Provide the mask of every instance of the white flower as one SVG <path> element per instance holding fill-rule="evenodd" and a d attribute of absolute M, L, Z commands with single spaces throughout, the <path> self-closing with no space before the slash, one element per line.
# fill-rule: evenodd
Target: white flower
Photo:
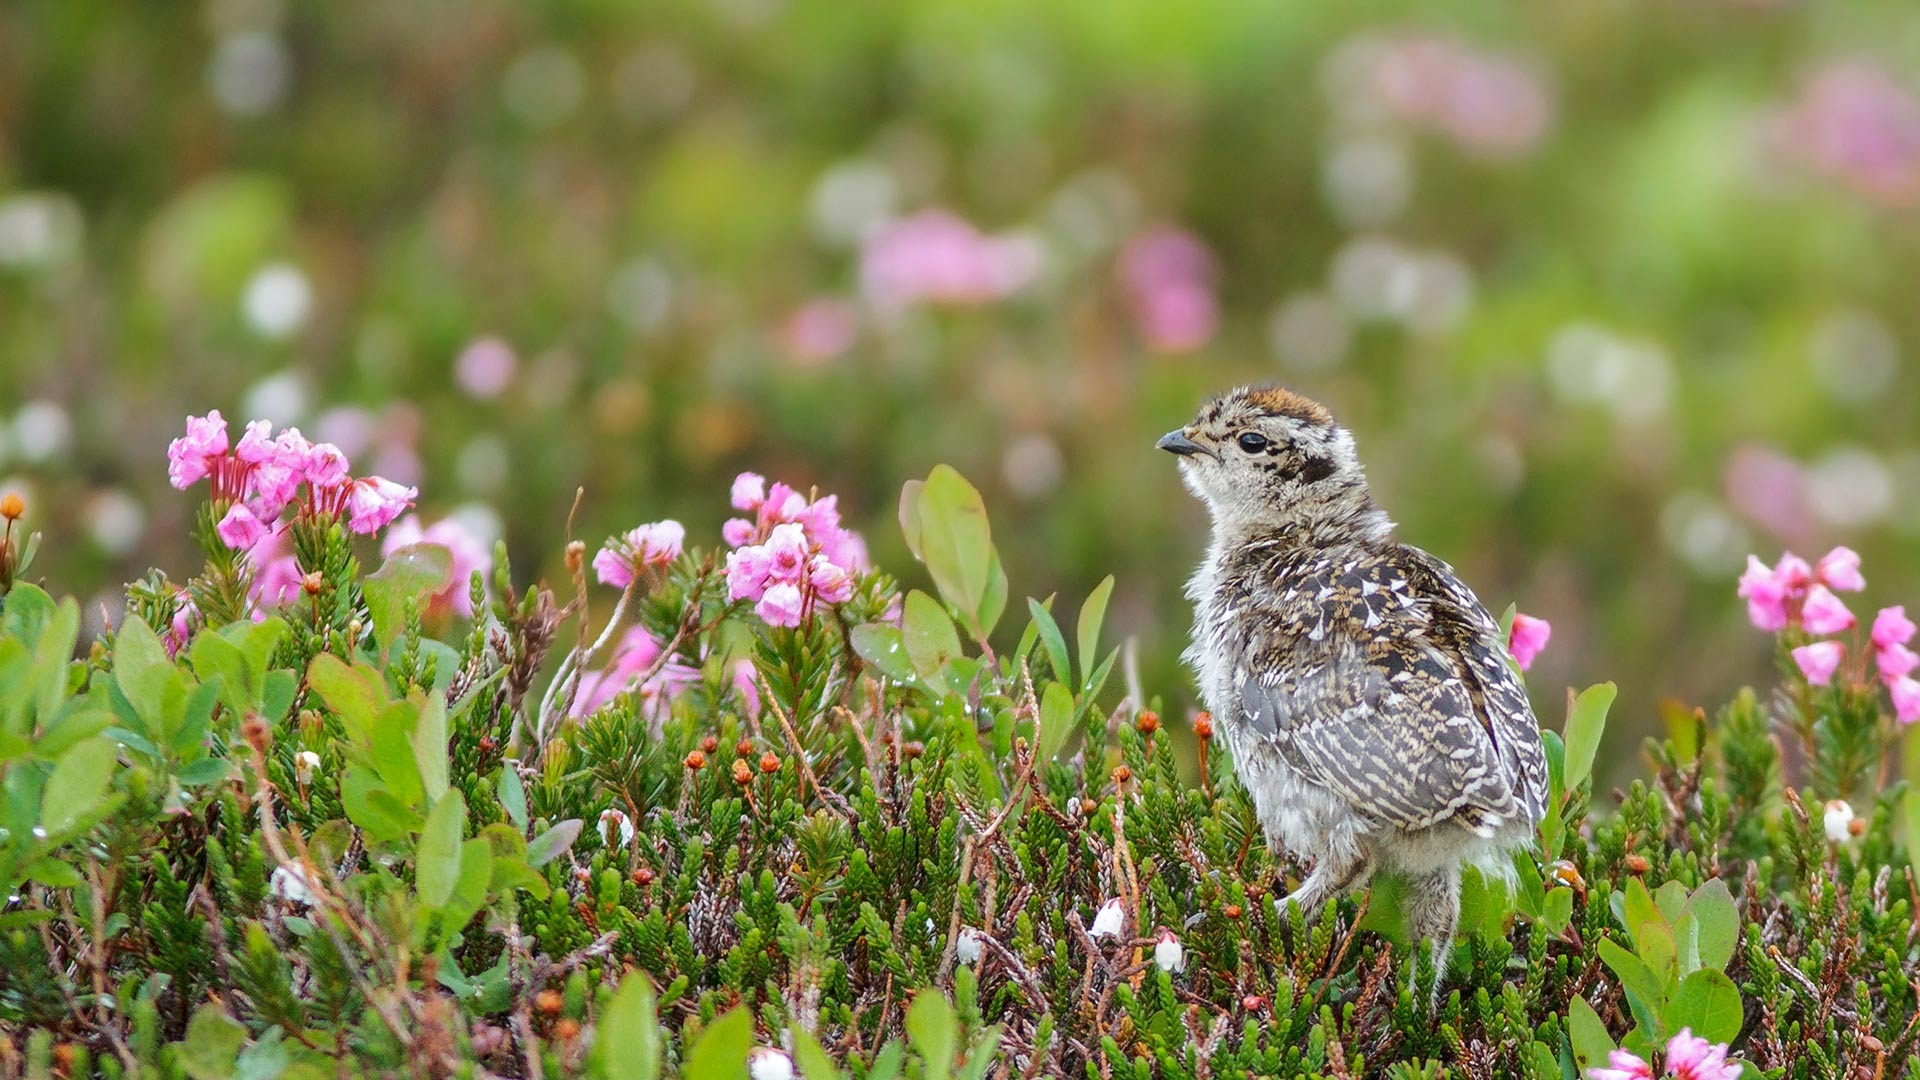
<path fill-rule="evenodd" d="M 615 808 L 609 808 L 601 813 L 597 826 L 597 830 L 604 846 L 612 846 L 611 835 L 618 832 L 620 847 L 630 844 L 635 834 L 635 828 L 626 814 Z"/>
<path fill-rule="evenodd" d="M 1156 965 L 1164 971 L 1175 973 L 1183 971 L 1185 966 L 1184 948 L 1181 942 L 1170 930 L 1162 929 L 1156 939 L 1153 955 Z"/>
<path fill-rule="evenodd" d="M 1846 801 L 1835 799 L 1826 803 L 1823 819 L 1825 837 L 1832 843 L 1844 843 L 1850 838 L 1850 827 L 1855 817 L 1854 811 Z"/>
<path fill-rule="evenodd" d="M 774 1048 L 762 1046 L 754 1048 L 747 1056 L 748 1070 L 751 1080 L 794 1080 L 796 1073 L 792 1060 L 786 1053 Z"/>
<path fill-rule="evenodd" d="M 1118 936 L 1121 932 L 1123 924 L 1123 911 L 1121 901 L 1117 898 L 1108 901 L 1098 910 L 1089 933 L 1094 940 L 1109 936 Z"/>
<path fill-rule="evenodd" d="M 294 769 L 296 781 L 302 786 L 311 783 L 314 772 L 321 764 L 320 756 L 315 752 L 310 750 L 301 751 L 295 756 Z"/>
<path fill-rule="evenodd" d="M 287 861 L 276 868 L 270 878 L 270 888 L 273 893 L 292 903 L 310 905 L 313 886 L 302 865 L 295 861 Z"/>
<path fill-rule="evenodd" d="M 980 958 L 983 949 L 982 940 L 984 936 L 979 930 L 969 926 L 961 928 L 956 944 L 956 956 L 962 964 L 972 964 Z"/>

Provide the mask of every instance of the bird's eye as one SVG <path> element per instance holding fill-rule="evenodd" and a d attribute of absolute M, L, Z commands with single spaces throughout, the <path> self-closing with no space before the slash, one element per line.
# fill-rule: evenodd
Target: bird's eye
<path fill-rule="evenodd" d="M 1238 437 L 1238 443 L 1241 449 L 1248 453 L 1260 453 L 1268 447 L 1270 441 L 1263 435 L 1256 432 L 1245 432 Z"/>

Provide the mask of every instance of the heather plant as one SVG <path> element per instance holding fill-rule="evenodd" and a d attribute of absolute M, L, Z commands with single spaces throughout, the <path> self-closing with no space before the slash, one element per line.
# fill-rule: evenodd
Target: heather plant
<path fill-rule="evenodd" d="M 1534 851 L 1516 856 L 1511 881 L 1469 874 L 1441 1003 L 1430 1006 L 1391 878 L 1306 918 L 1274 906 L 1306 868 L 1269 849 L 1206 714 L 1175 721 L 1106 628 L 1111 578 L 1081 599 L 1016 597 L 982 496 L 945 466 L 903 487 L 899 525 L 918 566 L 883 573 L 829 496 L 741 475 L 717 547 L 702 546 L 703 527 L 659 520 L 588 545 L 567 539 L 562 589 L 520 580 L 502 548 L 484 560 L 396 522 L 414 493 L 350 474 L 346 457 L 255 426 L 233 447 L 207 417 L 170 454 L 178 487 L 214 477 L 196 529 L 205 564 L 182 584 L 160 570 L 127 588 L 127 616 L 83 642 L 79 606 L 30 581 L 17 501 L 0 510 L 0 1076 L 40 1076 L 977 1077 L 1812 1077 L 1910 1075 L 1920 1066 L 1911 845 L 1920 807 L 1907 782 L 1911 624 L 1890 607 L 1864 640 L 1835 593 L 1866 586 L 1851 552 L 1751 569 L 1739 588 L 1757 625 L 1780 636 L 1782 683 L 1709 710 L 1674 708 L 1644 751 L 1647 775 L 1607 792 L 1594 783 L 1614 686 L 1568 691 L 1565 718 L 1544 734 L 1552 798 Z M 1516 663 L 1550 646 L 1546 624 L 1510 612 Z"/>

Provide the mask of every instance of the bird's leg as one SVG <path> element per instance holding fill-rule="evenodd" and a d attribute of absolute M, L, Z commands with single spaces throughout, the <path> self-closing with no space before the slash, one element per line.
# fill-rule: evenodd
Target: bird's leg
<path fill-rule="evenodd" d="M 1277 913 L 1284 919 L 1288 917 L 1288 903 L 1297 903 L 1307 923 L 1313 922 L 1327 899 L 1345 892 L 1370 874 L 1370 868 L 1365 858 L 1357 853 L 1344 856 L 1330 853 L 1320 857 L 1300 887 L 1289 894 L 1274 898 Z"/>
<path fill-rule="evenodd" d="M 1429 996 L 1430 1010 L 1437 1010 L 1451 955 L 1450 950 L 1458 920 L 1460 905 L 1460 875 L 1457 866 L 1412 880 L 1410 884 L 1408 911 L 1411 929 L 1416 940 L 1432 941 L 1433 984 Z"/>

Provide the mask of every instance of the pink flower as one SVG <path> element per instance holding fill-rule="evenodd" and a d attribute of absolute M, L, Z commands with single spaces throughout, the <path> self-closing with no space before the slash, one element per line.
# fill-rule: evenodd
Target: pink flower
<path fill-rule="evenodd" d="M 731 505 L 736 509 L 749 512 L 758 510 L 767 499 L 766 482 L 762 475 L 750 472 L 742 472 L 734 480 L 731 491 Z"/>
<path fill-rule="evenodd" d="M 222 541 L 231 549 L 250 549 L 266 535 L 268 528 L 245 504 L 235 503 L 217 525 L 217 532 Z"/>
<path fill-rule="evenodd" d="M 1867 199 L 1891 207 L 1910 207 L 1920 202 L 1920 98 L 1883 70 L 1865 64 L 1837 64 L 1815 74 L 1802 93 L 1774 122 L 1773 142 L 1785 156 L 1850 188 Z"/>
<path fill-rule="evenodd" d="M 1516 612 L 1513 619 L 1509 637 L 1509 651 L 1522 671 L 1528 670 L 1532 662 L 1547 645 L 1551 634 L 1551 627 L 1548 621 Z"/>
<path fill-rule="evenodd" d="M 1891 681 L 1907 675 L 1920 665 L 1920 655 L 1904 645 L 1895 643 L 1876 650 L 1876 662 L 1880 678 L 1884 681 Z"/>
<path fill-rule="evenodd" d="M 766 550 L 758 546 L 748 546 L 729 553 L 727 563 L 727 576 L 730 600 L 759 600 L 766 587 L 768 575 Z"/>
<path fill-rule="evenodd" d="M 190 641 L 199 620 L 199 612 L 190 594 L 185 589 L 178 591 L 179 605 L 163 638 L 169 657 L 175 657 Z"/>
<path fill-rule="evenodd" d="M 225 455 L 229 445 L 225 420 L 217 409 L 209 411 L 204 417 L 187 417 L 186 435 L 171 441 L 168 450 L 170 484 L 183 491 L 211 471 L 216 460 Z"/>
<path fill-rule="evenodd" d="M 251 594 L 255 603 L 267 607 L 280 606 L 299 597 L 303 576 L 292 550 L 291 537 L 285 529 L 268 531 L 245 555 L 254 570 Z"/>
<path fill-rule="evenodd" d="M 845 300 L 823 298 L 809 301 L 791 314 L 781 329 L 779 338 L 788 353 L 796 360 L 815 365 L 839 357 L 852 348 L 858 338 L 860 327 L 857 307 Z"/>
<path fill-rule="evenodd" d="M 1810 684 L 1816 686 L 1827 686 L 1844 656 L 1844 645 L 1834 641 L 1821 641 L 1793 649 L 1790 654 Z"/>
<path fill-rule="evenodd" d="M 757 678 L 757 671 L 752 659 L 742 659 L 733 664 L 732 684 L 743 700 L 747 716 L 755 716 L 759 714 L 761 706 Z"/>
<path fill-rule="evenodd" d="M 430 596 L 427 607 L 429 612 L 452 612 L 464 617 L 472 616 L 471 576 L 476 570 L 485 575 L 491 568 L 491 557 L 485 545 L 454 519 L 444 519 L 424 528 L 419 515 L 409 515 L 394 523 L 381 542 L 382 556 L 389 556 L 403 548 L 421 544 L 440 546 L 449 553 L 451 571 L 445 584 Z"/>
<path fill-rule="evenodd" d="M 809 548 L 805 528 L 797 523 L 787 523 L 775 527 L 763 547 L 766 554 L 767 576 L 774 581 L 794 583 L 800 581 L 808 566 Z"/>
<path fill-rule="evenodd" d="M 754 535 L 754 524 L 750 521 L 740 518 L 733 518 L 724 522 L 722 529 L 723 540 L 730 546 L 738 547 L 752 543 Z"/>
<path fill-rule="evenodd" d="M 1213 255 L 1203 242 L 1186 230 L 1161 226 L 1139 234 L 1130 240 L 1120 256 L 1120 272 L 1139 333 L 1150 347 L 1163 352 L 1189 352 L 1204 345 L 1216 330 L 1219 310 L 1213 291 L 1217 274 Z"/>
<path fill-rule="evenodd" d="M 1802 611 L 1803 624 L 1809 633 L 1820 635 L 1838 633 L 1852 628 L 1856 623 L 1855 617 L 1836 596 L 1823 585 L 1814 585 L 1808 592 Z"/>
<path fill-rule="evenodd" d="M 666 566 L 681 555 L 685 537 L 684 527 L 676 521 L 665 520 L 640 526 L 620 536 L 610 538 L 594 558 L 593 564 L 599 580 L 604 584 L 623 589 L 631 585 L 640 570 L 652 566 Z"/>
<path fill-rule="evenodd" d="M 276 454 L 275 444 L 269 436 L 271 425 L 268 421 L 257 420 L 248 422 L 244 434 L 234 448 L 234 455 L 240 460 L 249 464 L 257 465 L 273 459 Z"/>
<path fill-rule="evenodd" d="M 1690 1029 L 1684 1028 L 1668 1042 L 1666 1068 L 1669 1075 L 1677 1080 L 1735 1080 L 1743 1069 L 1740 1064 L 1726 1062 L 1727 1046 L 1710 1043 L 1691 1034 Z"/>
<path fill-rule="evenodd" d="M 822 555 L 815 555 L 810 563 L 808 570 L 808 581 L 816 596 L 827 603 L 843 603 L 852 597 L 853 581 L 847 571 Z"/>
<path fill-rule="evenodd" d="M 803 595 L 798 586 L 790 582 L 781 582 L 767 587 L 756 606 L 756 612 L 769 626 L 796 627 L 800 625 L 805 605 Z"/>
<path fill-rule="evenodd" d="M 861 254 L 862 291 L 879 307 L 896 308 L 922 303 L 977 305 L 1004 298 L 1022 289 L 1037 276 L 1042 254 L 1036 242 L 1018 237 L 988 237 L 966 221 L 947 211 L 929 210 L 885 224 L 868 239 Z"/>
<path fill-rule="evenodd" d="M 1883 649 L 1896 645 L 1904 645 L 1911 641 L 1916 631 L 1916 625 L 1906 616 L 1903 605 L 1884 608 L 1878 612 L 1871 630 L 1871 641 L 1876 648 Z"/>
<path fill-rule="evenodd" d="M 304 474 L 309 484 L 316 488 L 336 488 L 346 481 L 350 467 L 346 455 L 334 444 L 323 442 L 310 446 L 304 464 Z"/>
<path fill-rule="evenodd" d="M 1774 568 L 1775 578 L 1790 595 L 1798 594 L 1814 581 L 1813 569 L 1804 560 L 1790 552 L 1785 552 Z"/>
<path fill-rule="evenodd" d="M 1650 1065 L 1631 1053 L 1624 1050 L 1614 1050 L 1609 1053 L 1608 1066 L 1589 1068 L 1587 1075 L 1590 1080 L 1652 1080 L 1654 1074 Z"/>
<path fill-rule="evenodd" d="M 370 535 L 393 521 L 411 505 L 418 495 L 417 488 L 407 487 L 376 476 L 354 480 L 348 495 L 349 529 L 357 534 Z"/>
<path fill-rule="evenodd" d="M 604 670 L 584 673 L 576 693 L 571 715 L 584 716 L 597 711 L 623 692 L 637 688 L 643 717 L 655 722 L 664 720 L 670 710 L 670 702 L 700 678 L 698 671 L 675 657 L 660 664 L 662 646 L 658 638 L 643 626 L 635 625 L 627 630 L 616 647 L 613 659 Z M 654 674 L 641 681 L 650 670 Z"/>
<path fill-rule="evenodd" d="M 1902 675 L 1888 682 L 1888 688 L 1898 721 L 1904 725 L 1909 725 L 1920 719 L 1920 682 L 1909 675 Z"/>
<path fill-rule="evenodd" d="M 1747 601 L 1750 622 L 1758 629 L 1776 633 L 1788 624 L 1788 615 L 1786 607 L 1787 591 L 1774 571 L 1763 564 L 1754 556 L 1750 555 L 1746 572 L 1740 577 L 1737 595 Z"/>
<path fill-rule="evenodd" d="M 473 341 L 464 348 L 456 360 L 454 368 L 455 381 L 464 392 L 477 399 L 488 399 L 496 397 L 507 390 L 515 375 L 517 361 L 512 347 L 500 338 L 487 337 Z"/>
<path fill-rule="evenodd" d="M 1860 556 L 1851 549 L 1844 546 L 1837 546 L 1820 559 L 1814 570 L 1814 576 L 1831 589 L 1843 591 L 1859 591 L 1864 589 L 1866 584 L 1860 570 Z"/>

